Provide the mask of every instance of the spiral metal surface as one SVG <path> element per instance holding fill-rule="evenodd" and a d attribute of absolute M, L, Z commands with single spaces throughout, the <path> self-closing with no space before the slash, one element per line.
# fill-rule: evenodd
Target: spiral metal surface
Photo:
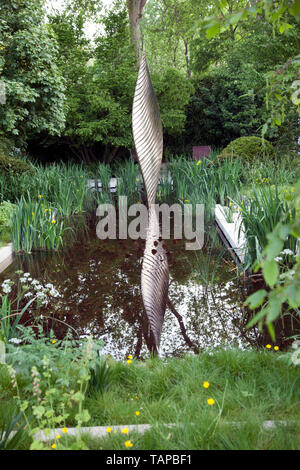
<path fill-rule="evenodd" d="M 142 174 L 148 202 L 148 227 L 141 276 L 141 289 L 144 306 L 155 341 L 157 349 L 159 348 L 161 333 L 168 295 L 169 273 L 167 255 L 161 237 L 158 214 L 154 207 L 160 172 L 163 150 L 163 135 L 161 119 L 157 100 L 152 83 L 146 59 L 145 51 L 143 51 L 136 86 L 133 104 L 132 123 L 133 135 L 136 151 Z"/>

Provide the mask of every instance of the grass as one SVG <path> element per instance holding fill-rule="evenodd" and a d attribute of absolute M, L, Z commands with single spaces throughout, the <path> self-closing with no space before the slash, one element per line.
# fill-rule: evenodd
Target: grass
<path fill-rule="evenodd" d="M 187 355 L 183 359 L 171 358 L 164 360 L 156 358 L 142 362 L 134 361 L 130 364 L 112 361 L 108 362 L 113 379 L 110 387 L 94 393 L 86 397 L 84 406 L 88 409 L 91 416 L 88 426 L 106 426 L 150 423 L 153 427 L 143 435 L 137 434 L 108 433 L 106 438 L 98 439 L 86 438 L 85 442 L 89 449 L 125 449 L 124 441 L 129 440 L 134 444 L 133 449 L 190 449 L 298 449 L 300 434 L 300 369 L 283 362 L 284 353 L 264 350 L 260 351 L 252 350 L 244 351 L 231 349 L 211 352 L 202 352 L 199 356 Z M 0 418 L 12 398 L 12 390 L 8 382 L 7 375 L 0 368 Z M 287 426 L 280 425 L 273 430 L 263 430 L 262 423 L 267 420 L 288 421 Z M 206 401 L 212 397 L 215 402 L 212 406 Z M 69 418 L 68 427 L 74 425 L 73 419 Z M 209 382 L 209 388 L 202 387 L 205 381 Z M 170 423 L 175 423 L 174 427 L 165 427 Z M 140 412 L 138 417 L 136 411 Z"/>
<path fill-rule="evenodd" d="M 93 418 L 90 425 L 100 425 L 150 423 L 155 427 L 144 435 L 132 435 L 128 437 L 134 444 L 134 449 L 239 449 L 298 448 L 300 433 L 300 411 L 298 406 L 300 395 L 300 371 L 284 363 L 272 352 L 222 350 L 213 354 L 203 353 L 198 356 L 187 356 L 182 359 L 169 359 L 165 361 L 158 359 L 150 360 L 145 363 L 136 363 L 129 365 L 113 364 L 116 371 L 116 385 L 98 400 L 97 395 L 88 399 L 87 404 Z M 263 431 L 260 424 L 265 420 L 299 420 L 298 429 L 292 423 L 287 429 L 279 428 L 273 431 Z M 105 439 L 100 440 L 96 445 L 104 449 L 123 449 L 125 439 L 123 435 L 112 435 Z M 174 429 L 166 428 L 163 423 L 177 423 Z M 237 422 L 242 423 L 241 427 L 229 426 L 227 422 Z M 211 397 L 215 400 L 214 406 L 209 406 L 206 400 Z M 210 385 L 208 389 L 203 388 L 203 381 L 209 381 Z M 136 417 L 136 410 L 140 411 L 140 415 Z"/>
<path fill-rule="evenodd" d="M 209 407 L 206 402 L 209 397 L 213 397 L 220 405 L 224 399 L 222 418 L 227 421 L 244 421 L 250 413 L 263 420 L 273 419 L 277 420 L 300 417 L 298 402 L 300 395 L 300 371 L 279 360 L 280 355 L 271 351 L 253 351 L 221 350 L 211 354 L 204 352 L 198 356 L 188 355 L 181 359 L 171 358 L 166 360 L 154 359 L 144 362 L 136 362 L 132 364 L 112 363 L 115 374 L 115 385 L 98 400 L 96 395 L 87 402 L 93 416 L 98 415 L 90 425 L 132 424 L 136 423 L 135 410 L 141 410 L 139 422 L 160 423 L 196 421 L 208 412 L 210 413 L 217 407 Z M 209 389 L 203 388 L 203 381 L 208 381 L 210 385 Z"/>

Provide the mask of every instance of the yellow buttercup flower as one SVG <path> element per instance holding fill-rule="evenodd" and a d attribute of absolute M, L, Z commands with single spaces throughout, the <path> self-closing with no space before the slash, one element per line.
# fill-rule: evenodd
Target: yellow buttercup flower
<path fill-rule="evenodd" d="M 208 404 L 210 405 L 214 405 L 215 401 L 213 398 L 209 398 L 207 401 Z"/>
<path fill-rule="evenodd" d="M 198 160 L 196 164 L 197 166 L 201 164 L 203 162 L 200 160 Z"/>
<path fill-rule="evenodd" d="M 51 222 L 52 224 L 56 224 L 56 220 L 52 220 Z"/>
<path fill-rule="evenodd" d="M 106 430 L 109 434 L 112 430 L 112 428 L 111 427 L 107 427 Z"/>
<path fill-rule="evenodd" d="M 52 344 L 55 344 L 57 341 L 58 340 L 52 340 Z"/>
<path fill-rule="evenodd" d="M 129 429 L 127 428 L 123 428 L 122 431 L 123 434 L 127 434 L 129 431 Z"/>
<path fill-rule="evenodd" d="M 67 433 L 68 430 L 65 426 L 63 429 L 62 427 L 62 432 L 65 433 Z"/>
<path fill-rule="evenodd" d="M 124 444 L 126 448 L 133 447 L 133 443 L 129 440 L 126 440 Z"/>
<path fill-rule="evenodd" d="M 273 347 L 269 344 L 267 344 L 266 347 L 267 349 L 271 349 Z"/>
<path fill-rule="evenodd" d="M 277 351 L 279 350 L 279 347 L 278 346 L 274 346 L 274 350 Z"/>
<path fill-rule="evenodd" d="M 136 411 L 135 413 L 137 417 L 138 416 L 140 415 L 140 411 Z"/>
<path fill-rule="evenodd" d="M 61 435 L 57 435 L 56 438 L 56 439 L 60 439 L 61 437 Z"/>
<path fill-rule="evenodd" d="M 57 445 L 56 447 L 56 444 L 52 444 L 51 448 L 52 447 L 54 449 L 56 449 Z"/>
<path fill-rule="evenodd" d="M 132 362 L 129 358 L 127 361 L 127 364 L 131 364 Z"/>
<path fill-rule="evenodd" d="M 208 381 L 206 381 L 203 383 L 203 387 L 205 388 L 209 388 L 209 384 L 210 385 Z"/>
<path fill-rule="evenodd" d="M 134 356 L 130 355 L 129 354 L 128 359 L 133 359 L 133 357 Z"/>

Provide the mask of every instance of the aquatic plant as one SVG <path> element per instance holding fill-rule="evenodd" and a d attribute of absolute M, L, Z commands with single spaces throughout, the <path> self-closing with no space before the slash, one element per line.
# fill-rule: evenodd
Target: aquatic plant
<path fill-rule="evenodd" d="M 18 252 L 22 251 L 29 253 L 34 249 L 43 249 L 50 250 L 59 249 L 63 244 L 63 234 L 68 229 L 65 225 L 63 220 L 56 209 L 44 199 L 43 195 L 39 195 L 38 200 L 33 200 L 28 192 L 26 199 L 22 196 L 18 203 L 12 218 L 12 239 L 14 251 Z"/>
<path fill-rule="evenodd" d="M 138 165 L 135 165 L 133 159 L 130 159 L 116 169 L 116 175 L 118 179 L 117 192 L 118 197 L 121 196 L 127 196 L 128 200 L 128 205 L 138 203 L 141 199 L 142 178 L 140 174 Z"/>
<path fill-rule="evenodd" d="M 267 235 L 273 231 L 278 222 L 287 223 L 295 221 L 296 210 L 288 202 L 281 197 L 276 186 L 272 187 L 268 185 L 253 187 L 252 196 L 244 198 L 243 204 L 236 202 L 240 212 L 247 242 L 247 247 L 248 251 L 245 263 L 248 268 L 260 255 L 261 251 L 267 246 L 268 240 Z M 283 247 L 295 252 L 296 246 L 296 241 L 294 237 L 289 236 L 285 242 Z"/>
<path fill-rule="evenodd" d="M 224 205 L 228 203 L 228 198 L 237 196 L 241 187 L 242 175 L 242 166 L 238 159 L 228 159 L 221 165 L 213 155 L 211 157 L 196 161 L 189 160 L 184 157 L 178 157 L 170 161 L 170 171 L 172 176 L 175 199 L 183 203 L 187 201 L 192 204 L 204 204 L 206 221 L 210 221 L 214 220 L 214 208 L 216 203 L 220 203 Z"/>

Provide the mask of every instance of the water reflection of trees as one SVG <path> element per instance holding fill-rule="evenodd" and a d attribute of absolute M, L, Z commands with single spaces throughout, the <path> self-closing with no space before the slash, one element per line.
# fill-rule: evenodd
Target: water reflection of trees
<path fill-rule="evenodd" d="M 43 282 L 52 282 L 63 296 L 55 316 L 75 328 L 81 336 L 91 334 L 96 338 L 103 338 L 105 343 L 104 351 L 119 359 L 130 352 L 142 357 L 146 356 L 151 348 L 151 339 L 148 322 L 143 307 L 140 291 L 141 258 L 143 251 L 143 241 L 120 240 L 101 241 L 95 238 L 62 253 L 17 256 L 14 264 L 10 268 L 10 272 L 20 269 Z M 242 290 L 232 278 L 229 267 L 222 262 L 215 276 L 213 285 L 201 283 L 201 278 L 196 276 L 200 258 L 201 263 L 212 263 L 213 257 L 209 253 L 209 260 L 204 251 L 195 263 L 195 252 L 186 252 L 182 246 L 183 242 L 173 243 L 170 239 L 167 243 L 170 259 L 171 281 L 169 291 L 170 303 L 166 313 L 161 342 L 161 355 L 179 355 L 187 351 L 196 352 L 201 349 L 214 348 L 222 344 L 231 346 L 246 347 L 257 340 L 254 332 L 245 332 L 245 312 L 242 306 Z M 57 329 L 57 334 L 63 335 L 65 330 L 61 324 Z M 9 277 L 8 270 L 4 277 Z"/>

